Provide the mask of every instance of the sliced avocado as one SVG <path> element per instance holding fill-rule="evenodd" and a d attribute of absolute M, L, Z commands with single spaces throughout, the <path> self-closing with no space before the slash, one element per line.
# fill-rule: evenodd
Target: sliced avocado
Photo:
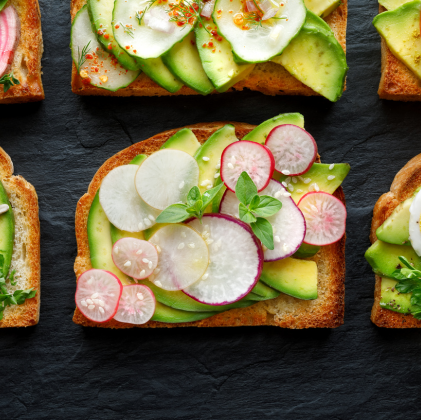
<path fill-rule="evenodd" d="M 207 181 L 213 186 L 215 182 L 215 174 L 220 171 L 216 165 L 220 165 L 220 161 L 222 153 L 227 146 L 238 140 L 235 133 L 235 128 L 232 124 L 227 124 L 212 134 L 209 138 L 197 151 L 194 156 L 199 166 L 200 171 L 199 178 L 199 188 L 202 194 L 207 190 L 207 186 L 201 184 Z M 207 160 L 203 160 L 204 157 L 209 159 Z"/>
<path fill-rule="evenodd" d="M 176 309 L 167 306 L 162 304 L 157 301 L 156 306 L 155 312 L 151 320 L 154 321 L 169 323 L 177 323 L 192 322 L 208 318 L 216 314 L 218 312 L 189 312 Z"/>
<path fill-rule="evenodd" d="M 195 35 L 193 31 L 180 42 L 174 45 L 169 52 L 165 53 L 162 57 L 163 61 L 172 73 L 187 86 L 203 95 L 206 95 L 212 92 L 214 88 L 203 68 L 195 41 Z"/>
<path fill-rule="evenodd" d="M 296 203 L 309 191 L 314 191 L 314 184 L 317 184 L 320 190 L 328 193 L 333 194 L 335 191 L 341 184 L 349 172 L 350 170 L 350 165 L 345 163 L 335 164 L 333 168 L 329 169 L 332 165 L 328 164 L 314 163 L 310 169 L 304 174 L 299 177 L 296 177 L 297 183 L 290 182 L 294 189 L 293 191 L 289 190 L 293 199 Z M 290 177 L 288 177 L 279 173 L 275 173 L 273 178 L 281 182 Z M 335 178 L 331 180 L 327 179 L 328 176 L 335 176 Z"/>
<path fill-rule="evenodd" d="M 308 26 L 314 25 L 313 26 L 318 28 L 319 29 L 323 29 L 328 33 L 332 33 L 333 35 L 333 32 L 329 25 L 327 24 L 325 20 L 320 17 L 321 16 L 308 9 L 307 11 L 305 24 Z M 318 2 L 321 1 L 325 1 L 332 2 L 332 0 L 314 0 L 314 1 Z M 313 0 L 309 0 L 309 1 L 313 1 Z M 306 3 L 307 0 L 305 0 Z"/>
<path fill-rule="evenodd" d="M 300 258 L 308 258 L 313 256 L 320 250 L 320 246 L 311 245 L 309 244 L 303 243 L 300 247 L 293 256 L 293 257 Z"/>
<path fill-rule="evenodd" d="M 176 133 L 165 142 L 161 147 L 161 149 L 174 149 L 183 151 L 193 156 L 199 148 L 200 144 L 197 139 L 195 135 L 191 130 L 187 128 L 183 128 Z"/>
<path fill-rule="evenodd" d="M 341 4 L 341 0 L 304 0 L 306 6 L 308 10 L 309 10 L 318 16 L 325 17 L 329 15 L 331 13 Z"/>
<path fill-rule="evenodd" d="M 413 71 L 417 77 L 421 78 L 421 48 L 420 25 L 420 21 L 421 1 L 412 1 L 401 6 L 394 10 L 381 13 L 374 17 L 373 24 L 379 33 L 384 39 L 393 54 L 406 65 L 409 69 Z"/>
<path fill-rule="evenodd" d="M 238 64 L 235 62 L 230 43 L 224 38 L 218 34 L 215 36 L 211 34 L 216 33 L 217 29 L 213 23 L 205 26 L 211 33 L 210 35 L 203 26 L 199 25 L 195 28 L 196 42 L 202 65 L 208 77 L 218 92 L 224 92 L 241 80 L 247 77 L 254 68 L 255 64 Z"/>
<path fill-rule="evenodd" d="M 404 313 L 412 313 L 414 308 L 411 304 L 410 300 L 411 300 L 412 293 L 400 293 L 394 288 L 398 281 L 388 278 L 381 278 L 381 292 L 380 307 L 391 310 L 395 312 Z"/>
<path fill-rule="evenodd" d="M 144 241 L 144 236 L 143 231 L 139 232 L 131 232 L 120 230 L 110 223 L 110 232 L 112 244 L 123 238 L 128 238 L 126 237 L 139 239 Z"/>
<path fill-rule="evenodd" d="M 388 11 L 393 10 L 401 6 L 406 3 L 407 3 L 412 0 L 379 0 L 379 4 L 386 8 Z"/>
<path fill-rule="evenodd" d="M 326 31 L 325 22 L 319 18 L 321 21 L 317 26 L 315 16 L 311 16 L 311 24 L 305 24 L 299 33 L 290 43 L 285 49 L 282 54 L 271 60 L 274 62 L 280 64 L 286 68 L 294 77 L 334 103 L 339 99 L 343 92 L 346 74 L 348 70 L 345 53 L 333 33 Z"/>
<path fill-rule="evenodd" d="M 365 257 L 375 273 L 382 276 L 393 278 L 393 272 L 397 269 L 402 267 L 399 258 L 401 256 L 407 258 L 410 263 L 412 263 L 415 268 L 419 270 L 421 269 L 421 259 L 415 252 L 412 247 L 408 246 L 391 244 L 378 240 L 365 252 Z"/>
<path fill-rule="evenodd" d="M 0 269 L 5 277 L 8 275 L 10 268 L 13 252 L 15 229 L 15 223 L 13 210 L 9 201 L 7 194 L 1 181 L 0 182 L 0 205 L 6 204 L 9 206 L 9 210 L 4 213 L 0 214 L 0 254 L 4 257 L 3 265 Z"/>
<path fill-rule="evenodd" d="M 111 225 L 103 210 L 99 200 L 99 189 L 92 203 L 88 217 L 87 228 L 91 263 L 93 268 L 101 269 L 109 271 L 116 275 L 124 285 L 132 283 L 131 279 L 117 268 L 114 263 L 111 256 L 112 249 L 111 230 Z"/>
<path fill-rule="evenodd" d="M 133 157 L 132 161 L 128 163 L 130 164 L 139 165 L 147 158 L 147 155 L 141 154 L 139 155 L 137 155 L 134 159 Z"/>
<path fill-rule="evenodd" d="M 296 113 L 285 113 L 272 118 L 262 123 L 255 128 L 246 135 L 242 140 L 257 142 L 261 144 L 265 143 L 267 137 L 271 130 L 277 126 L 285 124 L 290 124 L 298 126 L 304 129 L 304 118 L 302 114 Z"/>
<path fill-rule="evenodd" d="M 244 299 L 260 300 L 266 300 L 273 299 L 279 296 L 280 292 L 266 285 L 266 284 L 259 280 L 256 284 L 254 288 L 252 290 Z M 251 295 L 255 295 L 254 297 Z"/>

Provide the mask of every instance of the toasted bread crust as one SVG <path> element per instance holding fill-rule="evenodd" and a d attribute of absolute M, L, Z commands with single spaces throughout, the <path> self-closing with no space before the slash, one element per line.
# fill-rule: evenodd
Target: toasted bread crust
<path fill-rule="evenodd" d="M 391 214 L 396 207 L 403 201 L 412 196 L 417 188 L 421 185 L 421 153 L 409 161 L 396 175 L 392 184 L 389 192 L 381 196 L 374 207 L 370 238 L 371 244 L 377 240 L 376 231 Z M 375 299 L 371 315 L 371 319 L 373 323 L 380 327 L 391 328 L 417 328 L 421 327 L 421 322 L 409 314 L 402 314 L 386 309 L 380 308 L 381 290 L 381 277 L 376 275 L 375 292 Z"/>
<path fill-rule="evenodd" d="M 318 264 L 319 270 L 319 285 L 323 284 L 323 289 L 319 287 L 319 298 L 313 301 L 304 301 L 283 295 L 271 301 L 261 302 L 246 308 L 230 310 L 207 319 L 195 322 L 174 324 L 151 321 L 138 327 L 147 328 L 168 328 L 189 326 L 202 327 L 233 326 L 250 326 L 269 325 L 290 328 L 335 328 L 343 323 L 344 310 L 345 256 L 345 236 L 340 241 L 332 245 L 325 247 L 313 258 Z M 77 205 L 75 224 L 78 252 L 75 262 L 74 269 L 77 278 L 85 271 L 91 268 L 87 228 L 87 223 L 90 207 L 103 178 L 115 167 L 129 163 L 137 154 L 149 154 L 158 150 L 165 141 L 180 129 L 174 129 L 156 135 L 147 140 L 135 144 L 118 153 L 106 161 L 97 172 L 89 186 L 88 191 L 79 201 Z M 84 317 L 80 311 L 76 308 L 73 319 L 75 323 L 84 326 L 91 326 L 106 328 L 132 328 L 137 326 L 123 323 L 113 320 L 102 324 L 93 322 Z M 211 123 L 197 124 L 188 126 L 196 135 L 200 143 L 204 143 L 212 133 L 228 122 Z M 237 138 L 242 138 L 256 126 L 250 124 L 230 122 L 235 126 Z M 284 304 L 289 308 L 281 316 L 271 303 Z M 342 187 L 335 192 L 335 196 L 345 202 Z"/>
<path fill-rule="evenodd" d="M 290 95 L 313 96 L 320 96 L 320 95 L 296 79 L 281 65 L 271 62 L 267 62 L 258 64 L 247 78 L 234 85 L 229 91 L 241 91 L 245 88 L 256 91 L 259 91 L 267 95 Z M 81 78 L 77 72 L 74 62 L 72 65 L 72 91 L 77 94 L 82 95 L 109 96 L 158 96 L 191 95 L 198 95 L 200 94 L 184 85 L 177 93 L 171 93 L 158 85 L 143 73 L 131 84 L 127 87 L 116 92 L 112 92 L 90 85 L 83 84 Z M 347 1 L 343 0 L 341 5 L 326 18 L 326 21 L 332 29 L 336 37 L 344 50 L 346 50 Z M 71 0 L 71 16 L 72 22 L 77 12 L 86 2 L 86 0 Z"/>
<path fill-rule="evenodd" d="M 26 259 L 25 288 L 34 288 L 37 292 L 36 296 L 31 299 L 27 299 L 23 305 L 16 305 L 6 308 L 3 319 L 0 323 L 0 328 L 13 327 L 23 327 L 35 325 L 39 322 L 40 304 L 40 228 L 38 212 L 38 198 L 33 186 L 20 176 L 13 176 L 13 164 L 10 158 L 4 150 L 0 147 L 0 179 L 8 195 L 14 209 L 18 208 L 24 209 L 25 215 L 25 229 L 27 233 L 27 238 L 25 242 L 26 254 Z M 15 268 L 12 261 L 12 270 Z"/>
<path fill-rule="evenodd" d="M 41 77 L 41 60 L 43 52 L 43 45 L 41 25 L 41 18 L 38 0 L 9 0 L 8 5 L 14 6 L 19 16 L 21 28 L 21 34 L 19 44 L 14 56 L 14 60 L 12 66 L 12 70 L 15 77 L 20 81 L 20 85 L 16 85 L 12 87 L 5 93 L 3 91 L 3 86 L 0 84 L 0 104 L 21 103 L 39 101 L 44 99 L 44 92 Z"/>

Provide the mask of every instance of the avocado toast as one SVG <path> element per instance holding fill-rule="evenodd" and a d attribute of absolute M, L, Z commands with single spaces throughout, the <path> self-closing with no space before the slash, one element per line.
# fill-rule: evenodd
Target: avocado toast
<path fill-rule="evenodd" d="M 189 286 L 186 294 L 181 291 L 171 292 L 163 290 L 155 270 L 148 280 L 139 280 L 138 284 L 147 285 L 153 292 L 157 301 L 155 314 L 150 321 L 142 325 L 136 325 L 111 319 L 104 322 L 96 322 L 83 315 L 79 308 L 85 309 L 76 298 L 77 307 L 73 320 L 79 325 L 111 328 L 197 326 L 224 326 L 269 325 L 291 328 L 335 328 L 343 323 L 344 303 L 345 253 L 345 236 L 340 233 L 338 240 L 326 246 L 301 245 L 296 253 L 293 248 L 283 259 L 263 263 L 263 269 L 258 270 L 259 281 L 253 281 L 247 291 L 223 306 L 213 306 L 203 303 L 206 297 L 195 295 L 196 291 Z M 75 221 L 78 253 L 75 263 L 75 273 L 79 279 L 87 273 L 104 270 L 118 276 L 123 284 L 134 284 L 133 280 L 129 279 L 114 264 L 116 241 L 129 237 L 136 240 L 147 239 L 156 245 L 153 237 L 169 227 L 156 225 L 142 232 L 132 233 L 119 231 L 109 222 L 99 201 L 107 197 L 99 195 L 104 179 L 115 171 L 131 164 L 138 164 L 166 150 L 174 148 L 194 155 L 200 167 L 199 187 L 203 195 L 212 190 L 208 184 L 211 174 L 217 184 L 222 184 L 214 169 L 227 145 L 248 144 L 252 142 L 263 143 L 274 127 L 302 127 L 304 123 L 301 114 L 284 114 L 265 122 L 257 127 L 243 123 L 218 123 L 196 124 L 180 129 L 170 130 L 138 143 L 122 151 L 105 162 L 95 175 L 86 194 L 79 200 Z M 289 211 L 288 206 L 298 209 L 288 198 L 295 195 L 310 196 L 316 193 L 315 189 L 328 192 L 332 199 L 344 204 L 344 196 L 340 184 L 349 171 L 349 164 L 321 165 L 316 154 L 316 161 L 304 175 L 297 178 L 279 174 L 274 177 L 285 184 L 271 180 L 283 194 L 283 211 Z M 210 250 L 216 246 L 203 229 L 213 217 L 223 217 L 234 223 L 235 217 L 220 214 L 210 215 L 209 211 L 220 212 L 231 191 L 226 190 L 223 197 L 208 207 L 203 217 L 203 224 L 194 226 L 207 241 Z M 289 236 L 301 230 L 293 226 Z M 179 244 L 178 249 L 186 248 L 192 244 Z M 238 220 L 245 230 L 251 230 Z M 285 257 L 295 252 L 293 258 Z M 275 232 L 275 248 L 278 239 Z M 231 259 L 234 266 L 235 253 Z M 263 248 L 265 255 L 270 250 Z M 159 220 L 155 214 L 151 219 Z M 243 263 L 238 268 L 243 271 Z M 249 140 L 242 142 L 237 139 Z M 178 224 L 171 226 L 185 226 Z"/>

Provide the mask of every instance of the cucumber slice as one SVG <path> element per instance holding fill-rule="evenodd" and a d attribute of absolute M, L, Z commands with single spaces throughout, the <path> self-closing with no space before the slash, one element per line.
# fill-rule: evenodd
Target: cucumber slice
<path fill-rule="evenodd" d="M 4 278 L 8 275 L 12 259 L 14 242 L 15 224 L 13 211 L 11 206 L 6 192 L 0 180 L 0 205 L 5 204 L 9 206 L 9 210 L 4 213 L 0 214 L 0 255 L 2 255 L 4 259 L 3 264 L 0 268 L 0 273 L 2 270 Z"/>
<path fill-rule="evenodd" d="M 193 28 L 192 24 L 187 24 L 179 27 L 176 22 L 169 22 L 172 29 L 170 33 L 158 31 L 149 27 L 145 21 L 145 17 L 157 14 L 168 15 L 169 6 L 167 2 L 153 2 L 151 7 L 151 3 L 145 0 L 139 2 L 139 0 L 115 0 L 113 15 L 113 21 L 117 24 L 113 26 L 115 38 L 121 48 L 125 49 L 131 56 L 145 59 L 154 58 L 158 58 L 168 51 L 178 42 L 188 35 Z M 144 12 L 145 16 L 139 25 L 140 16 L 144 14 L 140 12 Z"/>
<path fill-rule="evenodd" d="M 203 95 L 206 95 L 212 92 L 214 88 L 203 68 L 195 42 L 195 35 L 193 31 L 180 42 L 175 44 L 171 49 L 171 50 L 162 56 L 163 61 L 174 75 L 180 79 L 187 86 Z"/>
<path fill-rule="evenodd" d="M 216 32 L 217 27 L 213 24 L 206 24 L 206 28 L 211 31 L 210 35 L 203 26 L 198 25 L 195 30 L 197 47 L 204 70 L 217 91 L 221 93 L 227 90 L 241 80 L 247 77 L 254 68 L 255 64 L 238 64 L 235 62 L 230 43 L 220 35 L 214 36 L 211 34 Z M 213 49 L 208 45 L 211 41 L 213 44 Z"/>
<path fill-rule="evenodd" d="M 94 86 L 111 91 L 116 91 L 127 86 L 135 80 L 139 74 L 140 70 L 134 71 L 123 68 L 113 55 L 103 50 L 93 31 L 87 7 L 85 4 L 79 11 L 73 20 L 71 32 L 71 45 L 72 57 L 79 72 L 83 72 L 87 81 Z M 86 59 L 80 67 L 78 63 Z M 85 52 L 85 57 L 81 56 Z M 99 69 L 98 73 L 95 69 Z"/>
<path fill-rule="evenodd" d="M 273 18 L 258 22 L 261 24 L 251 26 L 246 22 L 245 18 L 247 14 L 244 9 L 244 2 L 241 0 L 216 0 L 213 15 L 213 19 L 218 28 L 218 32 L 222 34 L 230 43 L 234 52 L 241 60 L 252 63 L 265 62 L 280 54 L 290 42 L 298 33 L 305 22 L 306 14 L 306 9 L 303 0 L 288 0 L 280 8 L 278 13 Z"/>

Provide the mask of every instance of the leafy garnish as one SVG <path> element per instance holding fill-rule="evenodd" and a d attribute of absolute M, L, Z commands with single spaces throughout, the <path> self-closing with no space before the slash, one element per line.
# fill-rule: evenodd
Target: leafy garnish
<path fill-rule="evenodd" d="M 142 11 L 136 12 L 136 14 L 135 16 L 138 21 L 139 25 L 141 25 L 143 17 L 144 17 L 146 13 L 153 5 L 157 0 L 151 0 L 149 1 L 148 1 L 144 10 Z"/>
<path fill-rule="evenodd" d="M 19 80 L 14 77 L 12 72 L 11 74 L 6 74 L 2 77 L 0 79 L 0 85 L 3 84 L 3 88 L 5 94 L 12 86 L 21 84 L 20 83 Z"/>
<path fill-rule="evenodd" d="M 88 44 L 86 44 L 83 48 L 81 53 L 78 45 L 78 60 L 77 69 L 79 73 L 81 67 L 82 67 L 85 62 L 87 58 L 86 56 L 88 53 L 89 48 L 91 41 L 89 41 Z"/>
<path fill-rule="evenodd" d="M 223 182 L 217 186 L 208 190 L 201 196 L 200 191 L 197 186 L 192 187 L 189 192 L 187 198 L 187 204 L 178 203 L 169 206 L 157 217 L 156 222 L 159 223 L 179 223 L 191 217 L 197 217 L 200 221 L 209 204 L 210 204 L 224 185 Z"/>
<path fill-rule="evenodd" d="M 120 21 L 120 24 L 123 28 L 124 32 L 132 38 L 134 38 L 134 35 L 132 27 L 128 25 L 123 25 Z"/>
<path fill-rule="evenodd" d="M 170 22 L 176 22 L 178 26 L 183 26 L 183 30 L 187 24 L 194 25 L 198 21 L 209 34 L 211 34 L 209 30 L 207 29 L 205 24 L 202 19 L 201 14 L 201 8 L 198 3 L 187 0 L 181 0 L 178 4 L 174 4 L 170 3 L 170 9 L 166 11 L 170 16 Z"/>
<path fill-rule="evenodd" d="M 4 7 L 6 4 L 8 0 L 0 0 L 0 13 L 1 11 Z"/>

